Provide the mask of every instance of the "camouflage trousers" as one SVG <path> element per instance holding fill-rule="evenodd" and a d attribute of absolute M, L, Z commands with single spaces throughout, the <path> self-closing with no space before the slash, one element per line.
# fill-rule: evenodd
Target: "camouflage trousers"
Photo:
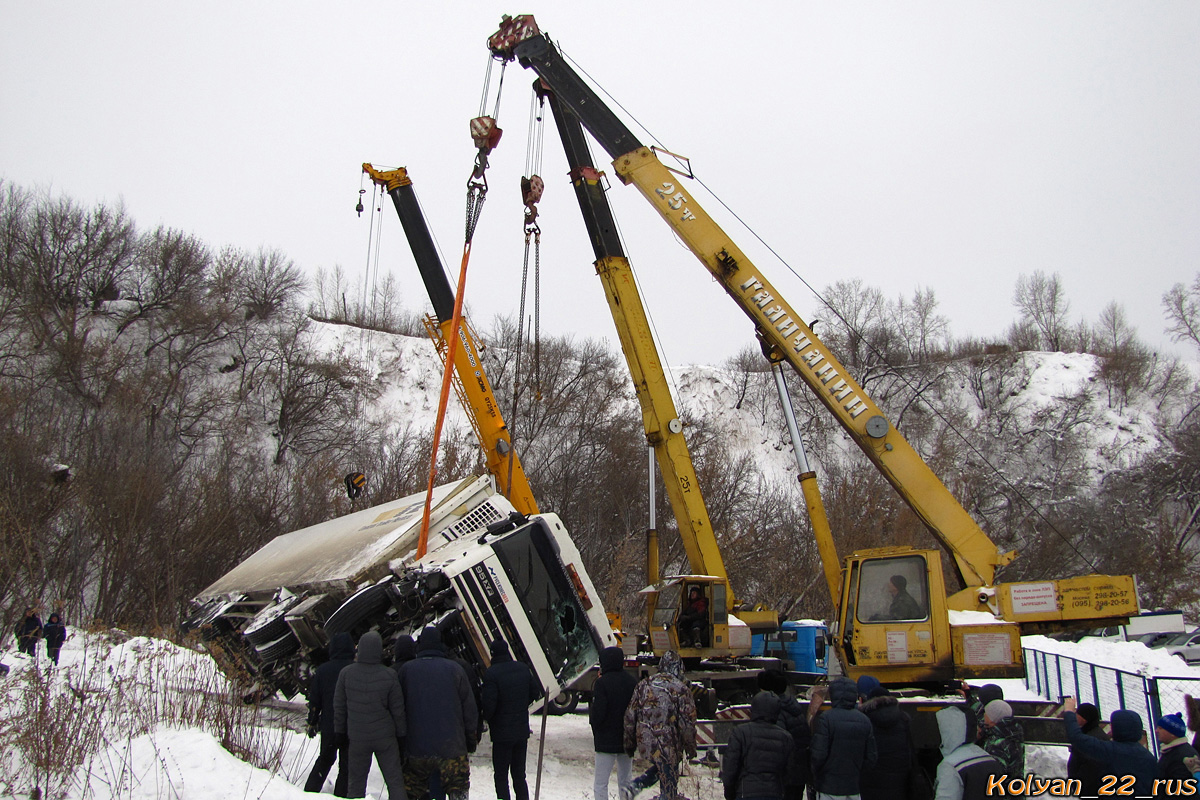
<path fill-rule="evenodd" d="M 435 773 L 439 774 L 441 788 L 447 800 L 467 800 L 469 791 L 470 767 L 469 757 L 464 755 L 456 758 L 421 757 L 409 757 L 405 763 L 403 769 L 405 787 L 410 800 L 426 800 L 430 796 L 429 791 L 430 779 Z"/>

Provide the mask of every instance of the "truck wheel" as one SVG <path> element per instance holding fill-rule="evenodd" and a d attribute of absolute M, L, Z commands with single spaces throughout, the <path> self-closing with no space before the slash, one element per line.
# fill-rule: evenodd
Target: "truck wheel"
<path fill-rule="evenodd" d="M 579 696 L 577 692 L 565 691 L 560 693 L 550 700 L 549 705 L 549 713 L 553 715 L 564 715 L 573 712 L 577 707 L 579 703 Z"/>
<path fill-rule="evenodd" d="M 253 630 L 243 636 L 252 644 L 257 646 L 275 641 L 285 634 L 288 630 L 288 626 L 285 618 L 281 615 L 261 627 Z"/>
<path fill-rule="evenodd" d="M 300 646 L 299 642 L 294 635 L 289 631 L 287 635 L 274 642 L 256 648 L 257 653 L 264 663 L 276 661 L 298 650 Z"/>
<path fill-rule="evenodd" d="M 323 627 L 330 639 L 336 633 L 349 631 L 362 621 L 375 614 L 385 611 L 390 605 L 389 583 L 381 583 L 364 588 L 350 597 L 330 615 Z"/>

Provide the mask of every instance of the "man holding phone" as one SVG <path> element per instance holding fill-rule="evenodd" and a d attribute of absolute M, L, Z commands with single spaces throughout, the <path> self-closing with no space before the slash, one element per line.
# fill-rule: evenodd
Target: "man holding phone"
<path fill-rule="evenodd" d="M 1110 776 L 1116 777 L 1115 789 L 1131 777 L 1133 781 L 1133 793 L 1138 796 L 1150 796 L 1158 773 L 1158 766 L 1155 757 L 1142 743 L 1144 732 L 1142 720 L 1135 712 L 1123 709 L 1113 712 L 1110 725 L 1112 741 L 1105 741 L 1088 735 L 1081 730 L 1076 714 L 1076 701 L 1074 697 L 1066 697 L 1063 704 L 1062 717 L 1072 750 L 1103 764 L 1105 772 L 1102 783 Z"/>

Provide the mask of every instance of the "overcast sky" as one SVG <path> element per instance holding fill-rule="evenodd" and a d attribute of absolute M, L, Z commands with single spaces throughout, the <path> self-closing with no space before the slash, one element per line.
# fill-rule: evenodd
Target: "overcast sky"
<path fill-rule="evenodd" d="M 356 216 L 361 162 L 408 167 L 446 259 L 456 270 L 462 245 L 465 186 L 474 156 L 467 125 L 478 112 L 488 58 L 485 43 L 504 13 L 534 12 L 542 28 L 665 146 L 690 157 L 696 173 L 815 288 L 854 277 L 895 297 L 930 287 L 957 336 L 999 337 L 1016 315 L 1011 300 L 1018 274 L 1061 273 L 1075 319 L 1094 320 L 1109 301 L 1120 302 L 1147 344 L 1184 354 L 1164 337 L 1161 295 L 1200 270 L 1200 2 L 967 2 L 547 3 L 533 9 L 482 2 L 37 3 L 0 0 L 0 179 L 68 195 L 85 204 L 122 201 L 141 228 L 166 225 L 194 233 L 210 244 L 280 248 L 307 272 L 339 264 L 360 279 L 369 262 L 369 215 Z M 669 362 L 719 363 L 753 341 L 750 324 L 632 188 L 615 183 L 610 194 Z M 506 132 L 489 175 L 491 191 L 475 241 L 466 298 L 477 327 L 518 308 L 523 241 L 518 183 L 525 166 L 531 73 L 513 66 L 507 72 L 499 122 Z M 547 122 L 543 168 L 542 331 L 615 339 L 553 127 Z M 397 220 L 385 205 L 379 265 L 401 280 L 406 306 L 428 305 Z M 797 308 L 822 317 L 812 293 L 732 222 L 725 228 Z M 698 186 L 694 196 L 724 224 L 728 218 Z"/>

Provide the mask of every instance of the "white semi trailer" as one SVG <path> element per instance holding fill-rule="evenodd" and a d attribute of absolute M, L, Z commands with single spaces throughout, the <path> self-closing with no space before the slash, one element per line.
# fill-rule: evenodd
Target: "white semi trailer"
<path fill-rule="evenodd" d="M 331 636 L 345 630 L 357 638 L 370 629 L 381 633 L 387 654 L 398 635 L 418 635 L 426 625 L 437 625 L 449 650 L 481 671 L 489 664 L 489 642 L 505 640 L 514 656 L 530 666 L 552 698 L 589 670 L 602 648 L 616 643 L 600 599 L 562 522 L 553 514 L 520 515 L 495 488 L 491 477 L 467 478 L 434 489 L 428 553 L 418 561 L 415 557 L 425 495 L 414 495 L 277 537 L 196 596 L 187 626 L 201 631 L 229 672 L 244 676 L 254 693 L 292 697 L 306 686 L 310 670 L 325 659 Z"/>

